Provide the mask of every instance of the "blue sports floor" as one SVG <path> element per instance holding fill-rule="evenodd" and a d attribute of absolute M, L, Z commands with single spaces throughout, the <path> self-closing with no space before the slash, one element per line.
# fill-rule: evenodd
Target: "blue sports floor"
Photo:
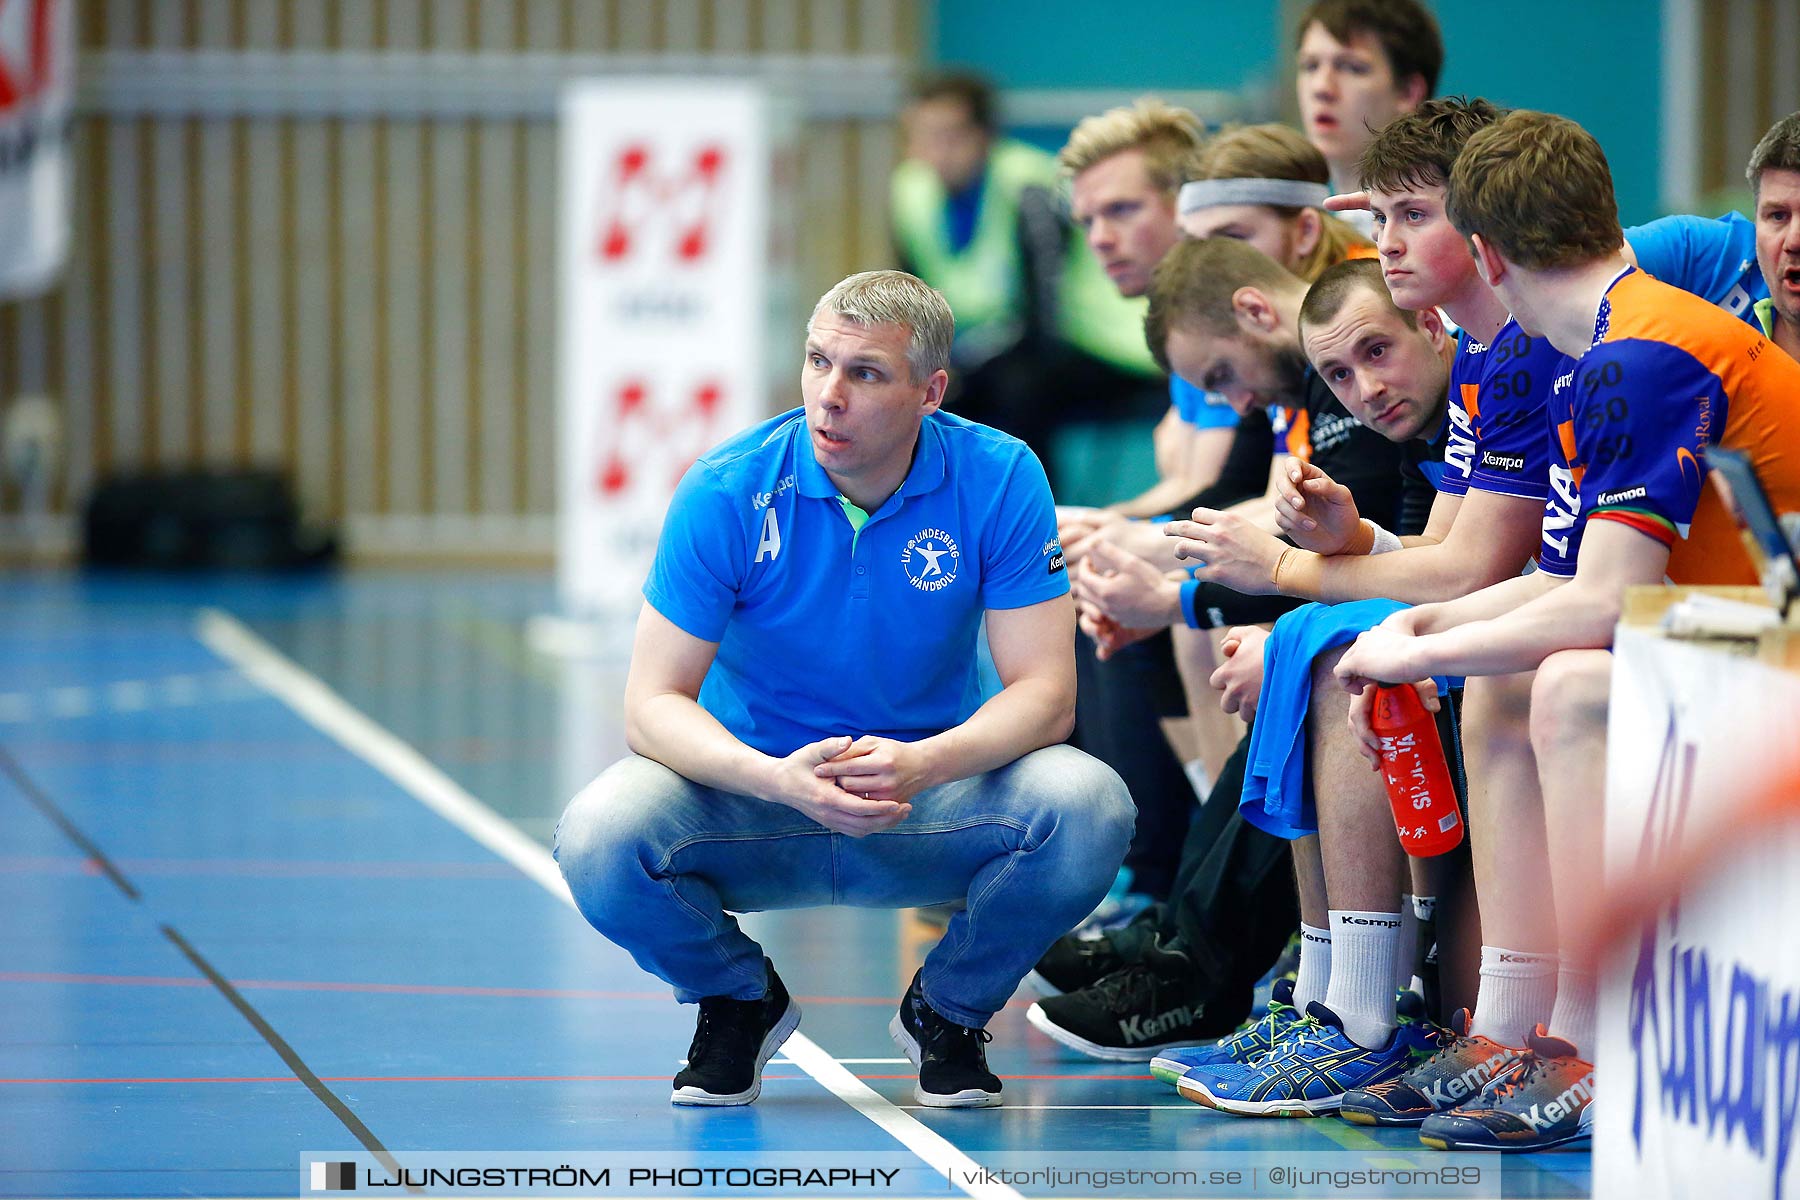
<path fill-rule="evenodd" d="M 545 848 L 565 798 L 623 750 L 619 713 L 625 638 L 581 661 L 544 657 L 530 647 L 525 623 L 554 602 L 548 577 L 368 573 L 255 581 L 44 574 L 0 578 L 0 1195 L 19 1196 L 296 1195 L 302 1151 L 547 1150 L 920 1152 L 945 1144 L 976 1162 L 999 1152 L 1125 1151 L 1151 1163 L 1177 1152 L 1357 1150 L 1417 1145 L 1410 1135 L 1319 1121 L 1238 1120 L 1183 1102 L 1137 1067 L 1079 1060 L 1027 1026 L 1022 996 L 995 1022 L 991 1061 L 1007 1086 L 1002 1110 L 921 1111 L 885 1026 L 932 933 L 908 914 L 822 909 L 751 920 L 806 1012 L 801 1031 L 821 1052 L 812 1072 L 778 1057 L 758 1104 L 738 1110 L 677 1110 L 666 1099 L 694 1019 L 551 891 Z M 1590 1158 L 1577 1151 L 1506 1160 L 1505 1195 L 1587 1195 Z"/>

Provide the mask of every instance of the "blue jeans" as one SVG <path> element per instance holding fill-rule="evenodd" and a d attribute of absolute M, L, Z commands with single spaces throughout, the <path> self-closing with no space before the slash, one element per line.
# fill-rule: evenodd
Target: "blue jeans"
<path fill-rule="evenodd" d="M 1135 815 L 1126 787 L 1109 768 L 1068 745 L 1037 750 L 990 773 L 928 789 L 914 798 L 912 816 L 890 830 L 859 839 L 839 834 L 782 805 L 695 784 L 663 765 L 635 755 L 614 764 L 572 800 L 555 831 L 554 853 L 581 913 L 600 932 L 631 953 L 641 967 L 672 985 L 684 1004 L 712 995 L 754 1000 L 765 992 L 763 952 L 728 913 L 821 906 L 908 907 L 967 899 L 923 965 L 921 984 L 928 1003 L 943 1016 L 967 1026 L 983 1027 L 1051 943 L 1085 917 L 1106 893 L 1129 843 Z"/>

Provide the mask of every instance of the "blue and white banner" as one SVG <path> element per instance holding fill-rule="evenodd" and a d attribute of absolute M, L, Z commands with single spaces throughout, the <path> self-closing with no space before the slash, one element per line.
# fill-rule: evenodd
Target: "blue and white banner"
<path fill-rule="evenodd" d="M 1676 901 L 1647 916 L 1637 939 L 1608 958 L 1601 982 L 1593 1193 L 1604 1200 L 1714 1196 L 1800 1198 L 1800 941 L 1792 929 L 1800 910 L 1800 821 L 1756 831 L 1746 847 L 1687 884 Z M 1606 810 L 1606 875 L 1614 882 L 1640 877 L 1693 837 L 1716 829 L 1800 759 L 1800 675 L 1696 645 L 1660 639 L 1640 630 L 1622 629 L 1616 641 L 1609 734 Z"/>

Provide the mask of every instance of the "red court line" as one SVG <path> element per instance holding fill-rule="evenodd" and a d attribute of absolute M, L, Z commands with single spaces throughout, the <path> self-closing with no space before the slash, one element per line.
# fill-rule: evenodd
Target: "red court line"
<path fill-rule="evenodd" d="M 255 990 L 522 998 L 614 1000 L 629 1001 L 666 1001 L 672 998 L 667 992 L 570 989 L 289 980 L 254 980 L 234 979 L 230 982 L 241 990 Z M 0 971 L 0 983 L 41 983 L 101 986 L 207 988 L 212 984 L 201 978 L 152 976 Z M 797 996 L 803 1004 L 893 1007 L 896 1001 L 890 997 Z M 1009 1008 L 1025 1004 L 1030 1001 L 1010 1001 Z"/>

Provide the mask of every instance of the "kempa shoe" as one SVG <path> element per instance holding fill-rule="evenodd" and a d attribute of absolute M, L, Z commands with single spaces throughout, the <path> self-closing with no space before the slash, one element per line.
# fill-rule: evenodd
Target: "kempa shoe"
<path fill-rule="evenodd" d="M 1178 1081 L 1178 1091 L 1183 1097 L 1233 1115 L 1310 1117 L 1335 1113 L 1347 1091 L 1395 1077 L 1426 1057 L 1432 1045 L 1418 996 L 1406 992 L 1399 1023 L 1381 1047 L 1365 1048 L 1344 1034 L 1339 1016 L 1320 1002 L 1309 1003 L 1305 1017 L 1292 1028 L 1279 1047 L 1245 1067 L 1192 1071 Z"/>
<path fill-rule="evenodd" d="M 917 972 L 894 1018 L 890 1021 L 889 1034 L 920 1072 L 914 1095 L 920 1105 L 937 1108 L 991 1107 L 1002 1104 L 1001 1081 L 987 1068 L 984 1045 L 993 1039 L 987 1031 L 958 1024 L 936 1012 L 923 997 L 920 976 Z"/>
<path fill-rule="evenodd" d="M 1466 1033 L 1471 1016 L 1466 1008 L 1455 1015 L 1451 1029 L 1434 1031 L 1439 1048 L 1429 1059 L 1391 1080 L 1347 1091 L 1340 1106 L 1340 1116 L 1350 1123 L 1390 1126 L 1417 1126 L 1434 1114 L 1446 1112 L 1471 1101 L 1524 1057 L 1527 1051 Z"/>
<path fill-rule="evenodd" d="M 1262 1016 L 1248 1020 L 1230 1035 L 1211 1044 L 1187 1049 L 1170 1050 L 1151 1059 L 1150 1070 L 1153 1077 L 1172 1086 L 1178 1086 L 1179 1079 L 1194 1068 L 1224 1065 L 1247 1065 L 1270 1051 L 1288 1028 L 1300 1021 L 1301 1015 L 1292 1003 L 1293 980 L 1278 977 L 1272 988 L 1269 1006 Z"/>
<path fill-rule="evenodd" d="M 1126 962 L 1114 945 L 1112 935 L 1104 934 L 1095 938 L 1078 938 L 1070 933 L 1058 939 L 1041 958 L 1035 968 L 1025 976 L 1024 982 L 1042 997 L 1055 997 L 1087 987 L 1124 966 Z"/>
<path fill-rule="evenodd" d="M 1512 1152 L 1542 1150 L 1590 1138 L 1596 1073 L 1592 1064 L 1576 1056 L 1576 1048 L 1565 1040 L 1548 1036 L 1541 1024 L 1527 1039 L 1528 1052 L 1522 1061 L 1494 1085 L 1462 1107 L 1428 1117 L 1421 1126 L 1419 1138 L 1424 1145 L 1443 1150 L 1494 1150 Z"/>
<path fill-rule="evenodd" d="M 1028 1008 L 1027 1020 L 1054 1040 L 1091 1057 L 1111 1061 L 1148 1061 L 1171 1049 L 1211 1041 L 1231 1031 L 1248 1013 L 1250 997 L 1247 992 L 1234 1003 L 1212 993 L 1187 954 L 1156 941 L 1145 947 L 1141 958 L 1085 989 L 1041 1001 Z"/>
<path fill-rule="evenodd" d="M 758 1000 L 737 1000 L 726 997 L 701 998 L 696 1029 L 684 1069 L 674 1078 L 671 1102 L 678 1105 L 709 1106 L 748 1105 L 760 1095 L 762 1068 L 797 1028 L 802 1014 L 766 957 L 767 991 Z"/>

